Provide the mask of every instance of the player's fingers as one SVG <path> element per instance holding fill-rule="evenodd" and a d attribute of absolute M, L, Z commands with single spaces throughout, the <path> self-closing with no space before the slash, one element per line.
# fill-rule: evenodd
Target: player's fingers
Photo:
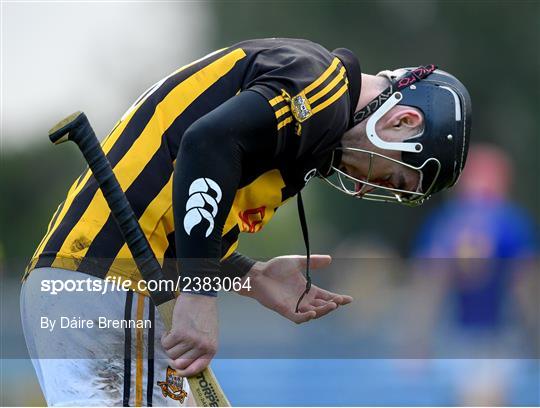
<path fill-rule="evenodd" d="M 169 331 L 165 333 L 164 333 L 161 338 L 161 343 L 164 349 L 168 350 L 169 349 L 180 343 L 183 339 L 182 337 L 178 336 L 176 332 Z"/>
<path fill-rule="evenodd" d="M 323 289 L 319 289 L 315 295 L 315 299 L 316 298 L 322 299 L 328 301 L 332 301 L 339 305 L 344 305 L 352 302 L 353 298 L 350 296 L 346 295 L 342 295 L 327 291 Z"/>
<path fill-rule="evenodd" d="M 312 308 L 314 308 L 324 306 L 328 304 L 330 302 L 334 303 L 336 306 L 336 307 L 340 305 L 333 301 L 328 301 L 321 299 L 312 299 L 309 304 Z"/>
<path fill-rule="evenodd" d="M 310 303 L 310 305 L 314 306 L 315 307 L 321 306 L 327 304 L 328 301 L 326 301 L 322 299 L 312 299 Z"/>
<path fill-rule="evenodd" d="M 202 353 L 195 348 L 184 343 L 180 343 L 173 347 L 168 350 L 165 350 L 165 353 L 170 359 L 175 360 L 183 358 L 193 358 L 197 357 Z"/>
<path fill-rule="evenodd" d="M 193 363 L 194 359 L 178 358 L 180 359 L 170 359 L 169 361 L 169 365 L 176 370 L 181 370 L 186 369 L 190 365 Z"/>
<path fill-rule="evenodd" d="M 164 349 L 168 357 L 172 359 L 176 359 L 179 358 L 186 353 L 193 349 L 193 346 L 185 343 L 180 343 L 168 349 L 164 347 Z"/>
<path fill-rule="evenodd" d="M 330 255 L 324 255 L 316 254 L 310 256 L 310 267 L 314 269 L 323 268 L 329 265 L 332 261 L 332 259 Z"/>
<path fill-rule="evenodd" d="M 174 341 L 171 335 L 170 336 L 170 332 L 165 332 L 161 337 L 161 343 L 164 349 L 167 350 L 171 348 L 176 344 L 178 344 L 178 342 Z"/>
<path fill-rule="evenodd" d="M 195 346 L 194 342 L 187 337 L 178 334 L 174 331 L 170 331 L 161 336 L 161 341 L 162 345 L 165 351 L 172 353 L 169 357 L 176 358 Z"/>
<path fill-rule="evenodd" d="M 319 306 L 310 305 L 310 310 L 315 311 L 316 315 L 314 318 L 319 318 L 323 316 L 336 309 L 339 306 L 335 303 L 330 301 L 327 301 L 329 302 L 323 301 L 324 303 L 317 305 Z"/>
<path fill-rule="evenodd" d="M 331 263 L 332 259 L 330 255 L 325 255 L 315 254 L 310 256 L 310 268 L 314 269 L 323 268 L 327 266 Z M 307 257 L 303 256 L 297 258 L 298 266 L 305 269 L 307 262 Z"/>
<path fill-rule="evenodd" d="M 316 318 L 316 313 L 314 310 L 310 310 L 303 312 L 299 310 L 298 314 L 294 312 L 287 316 L 290 320 L 297 324 L 305 323 L 306 322 L 315 318 Z"/>
<path fill-rule="evenodd" d="M 327 291 L 323 289 L 318 288 L 317 292 L 313 296 L 317 299 L 321 299 L 327 301 L 329 301 L 337 298 L 338 296 L 337 294 Z M 338 301 L 341 299 L 337 299 Z"/>
<path fill-rule="evenodd" d="M 329 300 L 339 305 L 345 305 L 352 302 L 353 298 L 351 296 L 338 294 L 331 293 L 331 296 Z"/>
<path fill-rule="evenodd" d="M 353 297 L 352 297 L 348 295 L 340 295 L 341 299 L 341 303 L 338 304 L 341 305 L 345 305 L 351 303 L 353 301 Z"/>
<path fill-rule="evenodd" d="M 208 355 L 204 355 L 194 360 L 187 368 L 181 369 L 177 369 L 177 374 L 184 377 L 190 377 L 195 375 L 199 373 L 206 368 L 209 364 L 211 360 L 212 356 Z"/>
<path fill-rule="evenodd" d="M 187 368 L 198 358 L 206 354 L 198 349 L 194 349 L 185 353 L 179 357 L 171 361 L 172 367 L 179 370 L 183 370 Z"/>

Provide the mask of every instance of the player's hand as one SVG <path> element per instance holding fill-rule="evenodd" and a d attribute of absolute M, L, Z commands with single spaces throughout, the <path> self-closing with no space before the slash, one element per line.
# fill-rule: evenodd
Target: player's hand
<path fill-rule="evenodd" d="M 253 298 L 266 307 L 299 324 L 321 317 L 331 312 L 340 306 L 348 304 L 353 300 L 351 296 L 336 294 L 312 285 L 309 292 L 302 301 L 299 308 L 299 313 L 295 313 L 296 304 L 300 296 L 305 291 L 306 280 L 303 274 L 306 266 L 306 257 L 300 256 L 284 256 L 275 258 L 267 262 L 257 262 L 243 279 L 250 278 L 251 290 L 243 289 L 240 294 Z M 332 258 L 327 255 L 312 255 L 310 265 L 312 269 L 322 268 L 330 264 Z"/>
<path fill-rule="evenodd" d="M 172 329 L 162 337 L 161 341 L 166 353 L 171 360 L 171 367 L 175 368 L 179 375 L 187 377 L 195 375 L 207 367 L 217 351 L 218 337 L 217 298 L 203 295 L 183 293 L 177 298 L 173 314 Z"/>

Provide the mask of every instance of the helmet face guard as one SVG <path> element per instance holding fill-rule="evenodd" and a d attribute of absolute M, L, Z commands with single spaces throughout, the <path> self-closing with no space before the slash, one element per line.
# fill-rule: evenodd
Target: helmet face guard
<path fill-rule="evenodd" d="M 443 71 L 437 70 L 433 64 L 425 67 L 409 68 L 390 72 L 389 78 L 391 85 L 354 115 L 353 127 L 367 118 L 366 132 L 369 141 L 380 149 L 402 151 L 402 160 L 397 160 L 385 155 L 367 150 L 342 146 L 336 150 L 368 155 L 370 160 L 367 180 L 356 179 L 339 169 L 339 165 L 332 164 L 333 178 L 323 177 L 329 184 L 348 195 L 369 200 L 391 202 L 414 206 L 421 204 L 434 193 L 455 184 L 463 168 L 467 154 L 471 113 L 470 98 L 466 89 L 455 77 Z M 424 117 L 424 129 L 421 133 L 400 142 L 391 142 L 383 140 L 376 132 L 376 124 L 388 111 L 398 104 L 412 106 L 420 110 Z M 371 183 L 370 178 L 374 158 L 380 158 L 394 162 L 418 173 L 420 182 L 414 191 L 402 190 Z"/>
<path fill-rule="evenodd" d="M 433 183 L 428 187 L 425 193 L 422 190 L 423 169 L 429 164 L 435 166 L 437 174 L 440 169 L 440 163 L 435 159 L 430 159 L 420 167 L 416 167 L 406 163 L 375 152 L 357 148 L 352 148 L 342 147 L 338 150 L 346 150 L 369 155 L 369 165 L 368 174 L 365 180 L 358 179 L 348 174 L 337 167 L 332 166 L 333 174 L 322 178 L 331 186 L 348 195 L 357 198 L 371 201 L 390 202 L 398 203 L 409 206 L 418 206 L 430 195 L 434 185 Z M 378 158 L 376 157 L 394 162 L 414 171 L 418 172 L 420 182 L 416 190 L 406 190 L 388 187 L 377 184 L 370 181 L 374 158 Z"/>

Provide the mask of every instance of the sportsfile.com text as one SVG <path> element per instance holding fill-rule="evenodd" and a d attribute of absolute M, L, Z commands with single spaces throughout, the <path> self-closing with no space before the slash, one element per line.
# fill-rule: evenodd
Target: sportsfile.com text
<path fill-rule="evenodd" d="M 148 291 L 152 292 L 157 291 L 192 292 L 206 292 L 210 291 L 217 292 L 223 291 L 227 292 L 234 291 L 251 291 L 250 277 L 243 279 L 239 277 L 215 277 L 211 278 L 187 277 L 179 277 L 175 280 L 151 280 L 149 281 L 141 280 L 134 282 L 128 279 L 123 280 L 116 277 L 108 277 L 104 280 L 91 278 L 83 279 L 55 280 L 45 279 L 41 281 L 40 292 L 46 292 L 52 295 L 56 295 L 62 292 L 99 292 L 103 294 L 110 292 L 121 291 L 129 291 L 135 286 L 137 291 L 143 292 Z"/>

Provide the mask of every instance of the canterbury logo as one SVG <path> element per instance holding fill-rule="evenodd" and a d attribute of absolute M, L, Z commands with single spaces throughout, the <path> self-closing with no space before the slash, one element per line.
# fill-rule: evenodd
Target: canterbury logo
<path fill-rule="evenodd" d="M 210 235 L 214 227 L 214 219 L 218 210 L 218 204 L 222 197 L 222 192 L 218 184 L 210 178 L 198 178 L 189 186 L 189 198 L 186 204 L 186 214 L 184 218 L 184 229 L 189 236 L 193 227 L 201 223 L 203 219 L 206 219 L 209 225 L 206 231 L 206 238 Z M 208 193 L 213 192 L 216 196 L 214 197 Z M 205 208 L 211 207 L 211 212 Z"/>

